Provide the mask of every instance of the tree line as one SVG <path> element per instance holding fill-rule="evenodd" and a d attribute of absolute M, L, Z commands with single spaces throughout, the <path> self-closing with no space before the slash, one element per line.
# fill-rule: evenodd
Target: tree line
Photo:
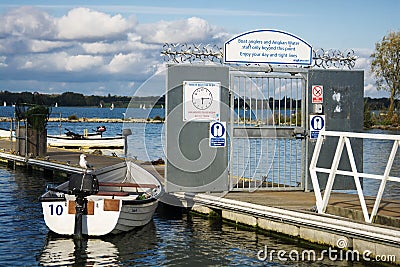
<path fill-rule="evenodd" d="M 116 107 L 122 107 L 126 108 L 132 99 L 137 102 L 150 103 L 154 103 L 159 100 L 159 96 L 151 96 L 141 97 L 135 96 L 131 97 L 125 96 L 118 96 L 109 94 L 106 96 L 89 95 L 84 95 L 80 93 L 68 92 L 60 94 L 43 94 L 35 92 L 18 92 L 0 91 L 0 103 L 4 102 L 8 105 L 25 104 L 53 106 L 77 106 L 108 107 L 112 104 Z"/>
<path fill-rule="evenodd" d="M 127 107 L 131 101 L 138 103 L 150 103 L 158 105 L 162 105 L 165 106 L 165 97 L 153 96 L 140 97 L 136 96 L 131 97 L 125 96 L 118 96 L 114 95 L 100 96 L 93 95 L 87 96 L 80 93 L 68 92 L 60 94 L 44 94 L 28 92 L 18 92 L 0 91 L 0 103 L 5 102 L 9 105 L 18 103 L 23 104 L 33 104 L 49 106 L 55 106 L 57 102 L 57 106 L 86 106 L 99 107 L 101 104 L 104 107 L 108 107 L 112 104 L 116 107 Z M 277 108 L 301 107 L 301 100 L 296 100 L 288 98 L 284 98 L 281 100 L 273 100 L 272 98 L 262 101 L 258 100 L 257 102 L 254 99 L 253 107 L 256 102 L 259 108 L 267 103 L 272 107 L 273 105 Z M 364 100 L 365 109 L 372 110 L 387 111 L 390 105 L 390 98 L 374 98 L 366 97 Z M 243 107 L 250 104 L 248 99 L 245 104 L 244 99 L 240 99 L 235 98 L 235 106 Z M 400 100 L 395 99 L 394 104 L 395 109 L 400 110 Z"/>
<path fill-rule="evenodd" d="M 375 98 L 365 97 L 364 100 L 365 109 L 372 111 L 386 111 L 389 109 L 391 101 L 390 102 L 390 98 Z M 394 101 L 394 109 L 396 110 L 400 110 L 400 100 L 396 99 Z"/>

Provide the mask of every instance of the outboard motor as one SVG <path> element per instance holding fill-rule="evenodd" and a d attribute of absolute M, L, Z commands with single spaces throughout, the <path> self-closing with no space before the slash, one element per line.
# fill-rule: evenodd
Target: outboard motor
<path fill-rule="evenodd" d="M 75 218 L 74 239 L 82 240 L 82 217 L 87 211 L 87 196 L 97 194 L 99 191 L 99 184 L 97 179 L 95 175 L 83 173 L 84 174 L 74 174 L 70 176 L 69 184 L 68 189 L 68 193 L 76 196 L 76 211 Z"/>
<path fill-rule="evenodd" d="M 82 135 L 76 133 L 69 130 L 70 129 L 65 128 L 66 132 L 66 134 L 65 132 L 66 136 L 71 137 L 73 139 L 82 139 Z"/>
<path fill-rule="evenodd" d="M 97 179 L 95 175 L 83 173 L 84 174 L 74 174 L 70 176 L 68 189 L 68 193 L 76 196 L 81 195 L 85 197 L 91 195 L 97 194 L 99 190 L 99 184 Z"/>
<path fill-rule="evenodd" d="M 106 131 L 106 127 L 104 126 L 98 126 L 96 130 L 96 132 L 101 134 L 102 137 L 102 134 Z"/>

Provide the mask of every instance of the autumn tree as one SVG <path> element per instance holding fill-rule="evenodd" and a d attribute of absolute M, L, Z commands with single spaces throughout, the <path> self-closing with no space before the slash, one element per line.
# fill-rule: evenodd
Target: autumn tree
<path fill-rule="evenodd" d="M 378 90 L 385 90 L 390 92 L 390 103 L 389 105 L 388 116 L 390 120 L 393 116 L 395 98 L 400 95 L 400 32 L 390 32 L 388 35 L 384 36 L 381 42 L 376 43 L 374 52 L 371 56 L 372 60 L 371 66 L 371 70 L 375 76 Z"/>

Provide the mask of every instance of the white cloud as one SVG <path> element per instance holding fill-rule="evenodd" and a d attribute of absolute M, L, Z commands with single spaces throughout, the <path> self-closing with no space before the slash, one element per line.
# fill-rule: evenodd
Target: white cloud
<path fill-rule="evenodd" d="M 367 95 L 371 95 L 375 93 L 376 89 L 374 85 L 372 84 L 368 84 L 364 86 L 364 94 Z"/>
<path fill-rule="evenodd" d="M 137 53 L 140 52 L 147 53 L 145 52 L 156 50 L 160 50 L 160 45 L 148 44 L 142 42 L 139 36 L 137 39 L 133 38 L 131 40 L 130 36 L 134 34 L 129 33 L 127 40 L 119 40 L 112 42 L 86 42 L 81 45 L 85 53 L 92 54 L 108 54 L 125 53 L 129 53 L 133 51 Z"/>
<path fill-rule="evenodd" d="M 375 98 L 388 97 L 390 96 L 388 92 L 383 90 L 377 90 L 376 81 L 375 77 L 371 71 L 371 65 L 372 59 L 370 56 L 373 52 L 373 50 L 369 49 L 357 48 L 359 49 L 353 49 L 356 51 L 357 61 L 356 59 L 355 69 L 359 69 L 364 70 L 364 96 L 367 97 Z"/>
<path fill-rule="evenodd" d="M 22 54 L 28 52 L 29 48 L 27 43 L 30 40 L 26 38 L 21 36 L 22 37 L 9 36 L 11 37 L 0 39 L 0 52 L 4 54 Z"/>
<path fill-rule="evenodd" d="M 97 67 L 103 65 L 103 58 L 100 56 L 82 55 L 79 55 L 75 56 L 71 56 L 66 59 L 66 63 L 65 68 L 68 71 L 80 71 L 93 68 L 93 67 Z"/>
<path fill-rule="evenodd" d="M 25 6 L 11 10 L 3 16 L 0 16 L 0 36 L 6 37 L 9 36 L 23 36 L 26 38 L 53 38 L 56 30 L 55 23 L 55 19 L 53 18 L 45 12 L 40 10 L 33 7 Z"/>
<path fill-rule="evenodd" d="M 203 40 L 209 40 L 213 38 L 218 32 L 217 28 L 212 26 L 206 21 L 200 18 L 192 17 L 184 20 L 170 21 L 161 21 L 156 23 L 141 25 L 137 25 L 137 31 L 143 38 L 144 42 L 157 43 L 176 43 L 198 41 Z"/>
<path fill-rule="evenodd" d="M 123 88 L 130 88 L 137 87 L 154 73 L 165 69 L 160 52 L 164 43 L 188 43 L 217 44 L 221 46 L 231 35 L 220 28 L 199 17 L 193 17 L 177 20 L 164 20 L 148 24 L 139 24 L 133 16 L 129 17 L 123 16 L 115 12 L 107 13 L 81 7 L 72 9 L 62 17 L 52 17 L 42 9 L 31 7 L 20 7 L 0 15 L 0 90 L 7 89 L 8 81 L 13 79 L 12 88 L 18 88 L 18 81 L 24 90 L 28 85 L 23 79 L 37 82 L 30 82 L 31 86 L 43 88 L 52 88 L 52 92 L 81 87 L 99 88 L 98 91 L 105 91 L 118 83 L 118 92 L 125 93 Z M 366 96 L 378 96 L 384 93 L 376 90 L 374 78 L 370 72 L 371 54 L 373 50 L 359 48 L 355 50 L 358 57 L 355 69 L 363 69 L 365 77 L 364 82 Z M 150 94 L 151 88 L 144 90 Z M 28 88 L 34 91 L 39 88 Z"/>
<path fill-rule="evenodd" d="M 0 68 L 3 67 L 7 67 L 8 66 L 5 62 L 7 58 L 4 56 L 0 56 Z"/>
<path fill-rule="evenodd" d="M 82 47 L 86 53 L 93 54 L 103 54 L 114 53 L 119 51 L 120 47 L 125 45 L 125 42 L 103 43 L 105 42 L 93 42 L 89 43 L 84 43 L 83 42 Z"/>
<path fill-rule="evenodd" d="M 131 73 L 132 75 L 143 74 L 150 74 L 153 70 L 153 66 L 154 62 L 150 59 L 143 56 L 143 54 L 136 53 L 124 54 L 120 53 L 115 55 L 106 67 L 106 70 L 111 73 L 117 73 L 121 74 L 126 73 Z"/>
<path fill-rule="evenodd" d="M 57 21 L 58 31 L 58 37 L 61 39 L 73 40 L 78 39 L 82 40 L 93 39 L 102 39 L 114 38 L 122 34 L 126 33 L 126 31 L 134 26 L 133 22 L 125 19 L 119 14 L 113 16 L 86 8 L 74 8 L 68 12 L 68 14 L 64 16 Z"/>
<path fill-rule="evenodd" d="M 57 41 L 37 40 L 28 40 L 27 43 L 29 51 L 36 53 L 38 52 L 39 53 L 47 52 L 51 51 L 55 49 L 70 47 L 71 45 L 70 43 L 66 42 Z"/>
<path fill-rule="evenodd" d="M 99 56 L 81 55 L 72 56 L 67 53 L 63 52 L 58 53 L 46 54 L 34 54 L 29 56 L 17 57 L 15 60 L 16 64 L 20 70 L 31 70 L 35 72 L 42 71 L 47 73 L 66 72 L 77 72 L 89 69 L 103 65 L 103 58 Z"/>
<path fill-rule="evenodd" d="M 365 97 L 378 98 L 383 98 L 381 97 L 389 98 L 390 96 L 389 92 L 380 90 L 380 91 L 377 90 L 375 84 L 374 84 L 369 83 L 364 85 L 364 95 Z"/>
<path fill-rule="evenodd" d="M 57 88 L 61 91 L 69 87 L 79 87 L 79 84 L 103 83 L 106 88 L 108 83 L 121 81 L 120 92 L 123 84 L 129 88 L 136 87 L 163 66 L 162 58 L 160 54 L 163 43 L 167 42 L 222 43 L 224 32 L 202 19 L 195 17 L 182 20 L 165 21 L 149 24 L 139 24 L 133 16 L 128 17 L 117 14 L 112 15 L 87 8 L 74 8 L 63 16 L 53 17 L 39 8 L 27 7 L 20 7 L 0 15 L 0 52 L 3 56 L 0 60 L 0 87 L 8 89 L 7 85 L 17 88 L 18 82 L 25 91 L 27 85 L 26 80 L 37 81 L 37 83 L 28 83 L 35 87 L 42 83 L 41 88 Z M 74 86 L 69 82 L 76 82 Z"/>

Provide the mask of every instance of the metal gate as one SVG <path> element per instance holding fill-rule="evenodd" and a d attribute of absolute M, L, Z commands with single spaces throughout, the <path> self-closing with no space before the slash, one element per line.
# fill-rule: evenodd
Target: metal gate
<path fill-rule="evenodd" d="M 305 138 L 306 84 L 306 69 L 282 69 L 267 73 L 263 68 L 253 67 L 251 68 L 231 69 L 230 74 L 231 106 L 229 167 L 231 189 L 236 191 L 273 190 L 304 190 L 305 164 Z"/>

